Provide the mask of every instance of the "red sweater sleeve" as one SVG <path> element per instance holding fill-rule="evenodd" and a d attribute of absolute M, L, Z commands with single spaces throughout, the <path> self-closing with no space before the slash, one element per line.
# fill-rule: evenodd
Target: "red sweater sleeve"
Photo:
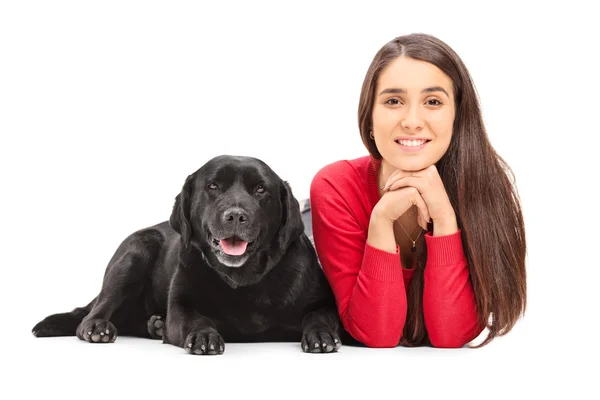
<path fill-rule="evenodd" d="M 339 314 L 344 327 L 354 338 L 369 347 L 396 347 L 401 337 L 406 317 L 407 302 L 402 270 L 398 251 L 391 253 L 374 248 L 367 244 L 367 234 L 368 214 L 356 191 L 364 191 L 357 182 L 347 179 L 348 170 L 339 171 L 344 168 L 344 164 L 335 164 L 319 171 L 311 183 L 310 196 L 314 240 L 316 249 L 325 274 L 333 290 L 337 303 Z"/>
<path fill-rule="evenodd" d="M 464 252 L 460 231 L 454 234 L 434 237 L 429 232 L 425 235 L 428 257 L 424 273 L 423 304 L 424 321 L 432 347 L 461 347 L 474 339 L 482 332 L 483 328 L 479 325 L 474 294 L 470 279 L 468 265 Z"/>

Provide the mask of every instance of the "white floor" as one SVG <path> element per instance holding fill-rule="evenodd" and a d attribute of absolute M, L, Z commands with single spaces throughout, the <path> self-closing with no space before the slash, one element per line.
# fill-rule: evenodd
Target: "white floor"
<path fill-rule="evenodd" d="M 525 322 L 513 330 L 512 335 L 502 338 L 481 349 L 448 349 L 414 348 L 376 349 L 344 347 L 336 354 L 303 354 L 297 343 L 228 344 L 222 356 L 194 356 L 186 354 L 182 349 L 151 340 L 121 337 L 113 344 L 92 345 L 73 338 L 35 338 L 23 331 L 12 332 L 9 343 L 5 340 L 2 361 L 5 393 L 11 394 L 4 399 L 20 398 L 43 399 L 144 399 L 161 398 L 175 399 L 232 396 L 237 399 L 337 398 L 385 398 L 454 399 L 526 398 L 558 394 L 559 398 L 598 399 L 598 386 L 594 379 L 597 364 L 592 361 L 587 368 L 576 360 L 587 353 L 581 347 L 575 350 L 562 346 L 551 347 L 530 335 Z"/>

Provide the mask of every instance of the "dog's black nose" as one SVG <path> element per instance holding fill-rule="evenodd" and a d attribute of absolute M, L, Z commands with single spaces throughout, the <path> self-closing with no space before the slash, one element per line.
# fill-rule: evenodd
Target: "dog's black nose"
<path fill-rule="evenodd" d="M 247 212 L 243 209 L 238 207 L 232 207 L 224 212 L 222 219 L 224 223 L 229 224 L 239 223 L 243 224 L 248 222 L 249 216 Z"/>

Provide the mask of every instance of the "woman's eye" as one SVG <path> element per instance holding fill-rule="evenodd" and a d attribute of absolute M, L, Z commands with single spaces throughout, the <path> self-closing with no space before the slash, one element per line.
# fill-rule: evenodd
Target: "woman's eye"
<path fill-rule="evenodd" d="M 431 106 L 438 106 L 443 104 L 439 101 L 440 100 L 435 99 L 431 99 L 427 101 L 427 104 Z"/>
<path fill-rule="evenodd" d="M 210 183 L 207 187 L 209 188 L 207 189 L 214 190 L 218 189 L 218 185 L 217 185 L 214 183 Z"/>
<path fill-rule="evenodd" d="M 387 99 L 386 104 L 391 105 L 396 105 L 400 104 L 399 100 L 394 98 L 388 100 Z"/>
<path fill-rule="evenodd" d="M 262 185 L 258 185 L 256 189 L 256 193 L 260 193 L 261 194 L 265 192 L 266 190 L 264 186 Z"/>

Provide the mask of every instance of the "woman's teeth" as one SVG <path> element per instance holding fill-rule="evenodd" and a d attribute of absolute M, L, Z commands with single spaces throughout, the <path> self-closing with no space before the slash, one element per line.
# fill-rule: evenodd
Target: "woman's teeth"
<path fill-rule="evenodd" d="M 426 140 L 398 140 L 397 143 L 399 143 L 401 145 L 411 147 L 416 147 L 424 144 L 428 141 Z"/>

